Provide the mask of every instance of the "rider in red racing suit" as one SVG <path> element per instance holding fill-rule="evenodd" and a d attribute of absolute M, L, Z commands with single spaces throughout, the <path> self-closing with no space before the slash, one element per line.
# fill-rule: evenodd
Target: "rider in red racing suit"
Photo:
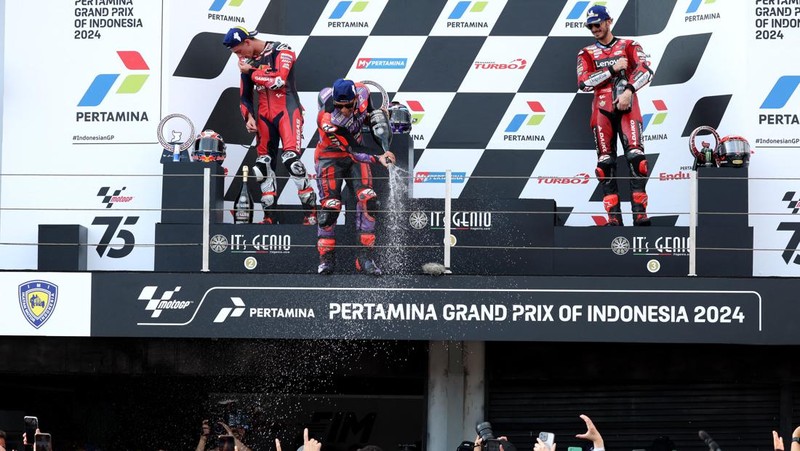
<path fill-rule="evenodd" d="M 316 196 L 310 184 L 305 167 L 301 160 L 302 146 L 303 111 L 295 85 L 293 69 L 295 54 L 289 46 L 280 42 L 255 39 L 256 31 L 250 32 L 240 26 L 229 29 L 223 43 L 239 57 L 239 68 L 241 72 L 240 99 L 240 109 L 248 131 L 257 133 L 257 149 L 258 157 L 253 168 L 257 180 L 261 185 L 262 196 L 261 200 L 264 211 L 264 223 L 272 223 L 268 209 L 276 202 L 277 192 L 273 161 L 277 156 L 279 138 L 283 145 L 281 160 L 287 169 L 298 190 L 298 196 L 305 212 L 304 224 L 311 225 L 316 224 Z M 254 109 L 254 91 L 258 95 L 257 117 Z"/>
<path fill-rule="evenodd" d="M 319 274 L 329 274 L 333 272 L 335 261 L 335 226 L 342 207 L 341 194 L 343 182 L 351 183 L 357 199 L 356 212 L 356 227 L 362 247 L 355 262 L 357 271 L 379 276 L 382 270 L 374 263 L 373 253 L 375 238 L 375 217 L 377 196 L 372 187 L 372 177 L 370 165 L 379 162 L 386 167 L 396 160 L 389 148 L 391 134 L 387 112 L 372 105 L 369 90 L 364 84 L 338 78 L 332 87 L 326 87 L 319 93 L 318 100 L 320 110 L 316 119 L 320 138 L 315 150 L 315 161 L 318 187 L 321 198 L 319 215 L 317 247 L 320 255 Z M 368 119 L 373 137 L 383 150 L 382 155 L 375 155 L 365 146 L 362 127 Z"/>
<path fill-rule="evenodd" d="M 642 47 L 636 41 L 614 37 L 610 30 L 613 20 L 603 5 L 595 5 L 588 10 L 586 26 L 591 30 L 597 41 L 579 52 L 577 60 L 577 73 L 579 88 L 586 92 L 594 92 L 591 118 L 590 122 L 596 142 L 598 158 L 596 174 L 604 194 L 603 203 L 608 215 L 607 225 L 623 225 L 616 177 L 617 139 L 618 135 L 631 172 L 630 186 L 632 194 L 631 207 L 635 226 L 650 226 L 650 221 L 646 213 L 648 199 L 645 188 L 649 173 L 642 140 L 642 118 L 635 93 L 650 82 L 653 75 Z"/>

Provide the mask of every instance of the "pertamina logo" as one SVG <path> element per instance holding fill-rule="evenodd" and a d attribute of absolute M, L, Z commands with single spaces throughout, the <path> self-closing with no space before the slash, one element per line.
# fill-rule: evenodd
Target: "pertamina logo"
<path fill-rule="evenodd" d="M 762 110 L 780 110 L 785 107 L 797 89 L 800 84 L 800 75 L 784 75 L 779 78 L 759 108 Z M 800 125 L 800 120 L 797 113 L 779 113 L 763 112 L 759 114 L 758 123 L 762 125 Z"/>
<path fill-rule="evenodd" d="M 19 285 L 18 289 L 19 303 L 24 317 L 34 328 L 39 329 L 52 315 L 55 309 L 58 298 L 58 286 L 45 280 L 32 280 Z"/>
<path fill-rule="evenodd" d="M 663 124 L 668 114 L 668 108 L 663 100 L 653 100 L 652 102 L 656 111 L 655 113 L 647 113 L 642 116 L 643 126 L 643 131 L 647 131 L 648 125 L 658 126 Z M 650 141 L 665 140 L 669 138 L 666 133 L 653 133 L 649 134 L 642 134 L 642 141 Z"/>
<path fill-rule="evenodd" d="M 407 58 L 358 58 L 356 66 L 356 69 L 405 69 L 407 64 Z"/>
<path fill-rule="evenodd" d="M 411 115 L 411 120 L 412 126 L 417 125 L 421 123 L 425 114 L 425 109 L 419 101 L 413 100 L 407 100 L 406 104 L 410 111 Z M 425 141 L 424 135 L 411 133 L 412 139 L 418 142 Z"/>
<path fill-rule="evenodd" d="M 223 323 L 230 318 L 241 318 L 247 311 L 249 318 L 316 318 L 313 308 L 294 307 L 290 308 L 270 307 L 252 307 L 248 309 L 243 299 L 240 297 L 231 296 L 230 299 L 234 307 L 222 307 L 212 322 L 218 324 Z"/>
<path fill-rule="evenodd" d="M 117 86 L 117 80 L 121 77 L 119 73 L 105 74 L 98 74 L 88 88 L 78 103 L 77 107 L 96 107 L 100 105 L 116 85 L 116 94 L 134 94 L 139 92 L 149 77 L 149 73 L 144 73 L 140 71 L 149 71 L 149 67 L 139 52 L 135 51 L 116 51 L 126 69 L 137 72 L 127 74 Z M 133 111 L 77 111 L 76 116 L 76 122 L 136 122 L 149 121 L 146 111 L 137 112 Z"/>
<path fill-rule="evenodd" d="M 116 190 L 111 191 L 111 187 L 101 187 L 96 195 L 102 198 L 101 202 L 106 205 L 106 208 L 110 209 L 116 203 L 128 203 L 133 200 L 133 196 L 125 196 L 121 194 L 125 191 L 126 187 Z"/>
<path fill-rule="evenodd" d="M 213 321 L 215 323 L 222 323 L 226 321 L 229 317 L 237 318 L 242 316 L 246 309 L 246 306 L 242 298 L 238 297 L 230 297 L 231 300 L 235 307 L 223 307 L 218 313 Z"/>
<path fill-rule="evenodd" d="M 476 61 L 472 64 L 474 69 L 497 70 L 510 70 L 525 69 L 527 65 L 527 61 L 521 58 L 517 58 L 507 63 L 487 62 Z"/>
<path fill-rule="evenodd" d="M 546 138 L 542 135 L 519 133 L 522 126 L 526 127 L 537 126 L 541 124 L 545 117 L 545 110 L 541 103 L 537 101 L 526 101 L 531 113 L 520 113 L 515 115 L 511 120 L 504 131 L 503 141 L 527 141 L 544 142 Z"/>
<path fill-rule="evenodd" d="M 355 15 L 364 11 L 370 2 L 364 1 L 339 1 L 329 17 L 329 20 L 327 26 L 330 28 L 337 28 L 341 27 L 350 28 L 369 28 L 369 22 L 361 20 L 344 20 L 348 18 L 351 18 Z"/>
<path fill-rule="evenodd" d="M 209 8 L 208 19 L 212 20 L 230 22 L 234 22 L 244 24 L 245 22 L 245 17 L 219 13 L 225 8 L 238 8 L 243 4 L 244 0 L 214 0 Z"/>
<path fill-rule="evenodd" d="M 446 172 L 420 171 L 416 171 L 414 178 L 414 183 L 446 183 Z M 466 178 L 466 172 L 451 172 L 451 183 L 464 183 Z"/>
<path fill-rule="evenodd" d="M 166 290 L 158 297 L 154 296 L 158 290 L 158 286 L 145 286 L 142 290 L 137 299 L 141 301 L 147 301 L 145 308 L 146 311 L 152 312 L 151 318 L 159 318 L 164 310 L 178 310 L 183 311 L 195 302 L 193 301 L 174 299 L 175 295 L 181 290 L 181 286 L 177 286 L 172 290 Z"/>
<path fill-rule="evenodd" d="M 480 17 L 480 13 L 484 11 L 489 2 L 485 1 L 459 1 L 449 15 L 446 25 L 447 28 L 488 28 L 488 22 L 475 19 Z"/>
<path fill-rule="evenodd" d="M 715 2 L 717 0 L 691 0 L 691 1 L 685 15 L 685 22 L 704 21 L 714 19 L 718 19 L 721 17 L 719 12 L 707 12 L 703 11 L 697 12 L 701 9 L 701 5 L 707 5 Z"/>
<path fill-rule="evenodd" d="M 573 7 L 567 15 L 566 19 L 565 28 L 583 28 L 585 25 L 585 13 L 591 6 L 598 5 L 604 5 L 608 2 L 602 1 L 598 2 L 582 1 L 576 1 Z"/>

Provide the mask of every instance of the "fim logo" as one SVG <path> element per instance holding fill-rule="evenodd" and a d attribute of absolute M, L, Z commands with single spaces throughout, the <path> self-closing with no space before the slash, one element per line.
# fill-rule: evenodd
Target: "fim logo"
<path fill-rule="evenodd" d="M 784 108 L 797 89 L 800 84 L 800 76 L 796 75 L 784 75 L 779 78 L 759 108 L 765 110 L 775 110 Z M 777 125 L 800 125 L 800 120 L 797 114 L 771 114 L 766 112 L 759 114 L 758 124 Z"/>
<path fill-rule="evenodd" d="M 118 203 L 127 203 L 132 201 L 133 196 L 121 196 L 121 193 L 127 188 L 125 187 L 119 190 L 115 190 L 109 194 L 111 190 L 110 187 L 101 187 L 96 196 L 102 197 L 102 203 L 106 205 L 106 208 L 112 208 L 113 204 Z"/>
<path fill-rule="evenodd" d="M 209 6 L 209 11 L 213 11 L 216 12 L 220 11 L 227 5 L 231 7 L 237 7 L 241 6 L 244 0 L 214 0 L 210 7 Z"/>
<path fill-rule="evenodd" d="M 584 14 L 591 6 L 598 5 L 606 5 L 607 2 L 603 1 L 598 2 L 582 1 L 577 1 L 568 14 L 566 19 L 565 28 L 584 28 Z"/>
<path fill-rule="evenodd" d="M 246 308 L 244 301 L 238 297 L 230 297 L 231 301 L 233 302 L 234 306 L 233 308 L 229 307 L 225 307 L 220 310 L 213 322 L 216 323 L 222 323 L 226 321 L 229 317 L 241 317 L 244 312 L 245 312 Z"/>
<path fill-rule="evenodd" d="M 528 101 L 527 104 L 532 114 L 523 113 L 515 115 L 508 124 L 504 132 L 503 141 L 545 141 L 544 135 L 523 135 L 518 133 L 523 126 L 537 126 L 541 124 L 545 117 L 545 110 L 540 102 L 536 101 Z"/>
<path fill-rule="evenodd" d="M 462 20 L 465 14 L 469 14 L 482 13 L 485 9 L 489 2 L 485 1 L 459 1 L 451 12 L 446 23 L 446 28 L 488 28 L 488 23 L 485 21 L 468 21 Z"/>
<path fill-rule="evenodd" d="M 79 107 L 93 107 L 101 104 L 114 85 L 120 74 L 98 74 L 82 97 L 78 104 Z M 133 94 L 138 92 L 142 87 L 148 78 L 150 74 L 142 73 L 135 73 L 126 76 L 117 89 L 116 94 Z M 139 52 L 135 51 L 116 51 L 123 64 L 128 70 L 137 71 L 142 71 L 149 70 L 149 67 Z"/>
<path fill-rule="evenodd" d="M 151 318 L 159 318 L 163 310 L 183 310 L 191 305 L 194 301 L 184 301 L 174 300 L 173 296 L 180 291 L 181 286 L 177 286 L 172 290 L 166 291 L 159 297 L 154 296 L 158 289 L 158 286 L 145 286 L 138 297 L 138 300 L 143 300 L 148 302 L 144 310 L 152 312 Z"/>
<path fill-rule="evenodd" d="M 58 297 L 58 286 L 45 280 L 32 280 L 19 285 L 18 291 L 20 306 L 23 314 L 26 319 L 34 328 L 39 329 L 51 317 L 56 305 Z"/>

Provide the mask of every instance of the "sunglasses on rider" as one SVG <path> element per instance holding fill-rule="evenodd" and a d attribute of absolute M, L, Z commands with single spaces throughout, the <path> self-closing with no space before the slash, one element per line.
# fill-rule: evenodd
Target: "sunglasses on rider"
<path fill-rule="evenodd" d="M 355 107 L 355 101 L 351 102 L 343 103 L 334 103 L 334 108 L 337 109 L 345 109 L 343 108 L 352 109 Z"/>
<path fill-rule="evenodd" d="M 587 29 L 591 30 L 595 28 L 600 28 L 602 22 L 598 22 L 600 23 L 587 24 L 586 27 Z"/>

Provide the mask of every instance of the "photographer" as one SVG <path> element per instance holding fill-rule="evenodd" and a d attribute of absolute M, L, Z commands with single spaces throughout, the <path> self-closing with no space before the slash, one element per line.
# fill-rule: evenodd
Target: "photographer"
<path fill-rule="evenodd" d="M 508 441 L 507 436 L 500 436 L 499 438 L 495 438 L 490 422 L 483 422 L 476 425 L 476 429 L 477 435 L 473 447 L 475 451 L 516 451 L 516 447 Z M 469 442 L 462 442 L 462 444 L 457 451 L 462 451 Z"/>
<path fill-rule="evenodd" d="M 236 451 L 252 451 L 242 441 L 244 430 L 238 426 L 235 430 L 223 422 L 220 421 L 216 423 L 224 430 L 224 434 L 233 436 L 235 441 Z M 210 441 L 213 443 L 212 428 L 210 420 L 203 420 L 201 430 L 201 435 L 195 451 L 205 451 Z M 215 444 L 212 444 L 213 449 L 217 448 Z M 214 435 L 224 435 L 215 433 Z"/>

